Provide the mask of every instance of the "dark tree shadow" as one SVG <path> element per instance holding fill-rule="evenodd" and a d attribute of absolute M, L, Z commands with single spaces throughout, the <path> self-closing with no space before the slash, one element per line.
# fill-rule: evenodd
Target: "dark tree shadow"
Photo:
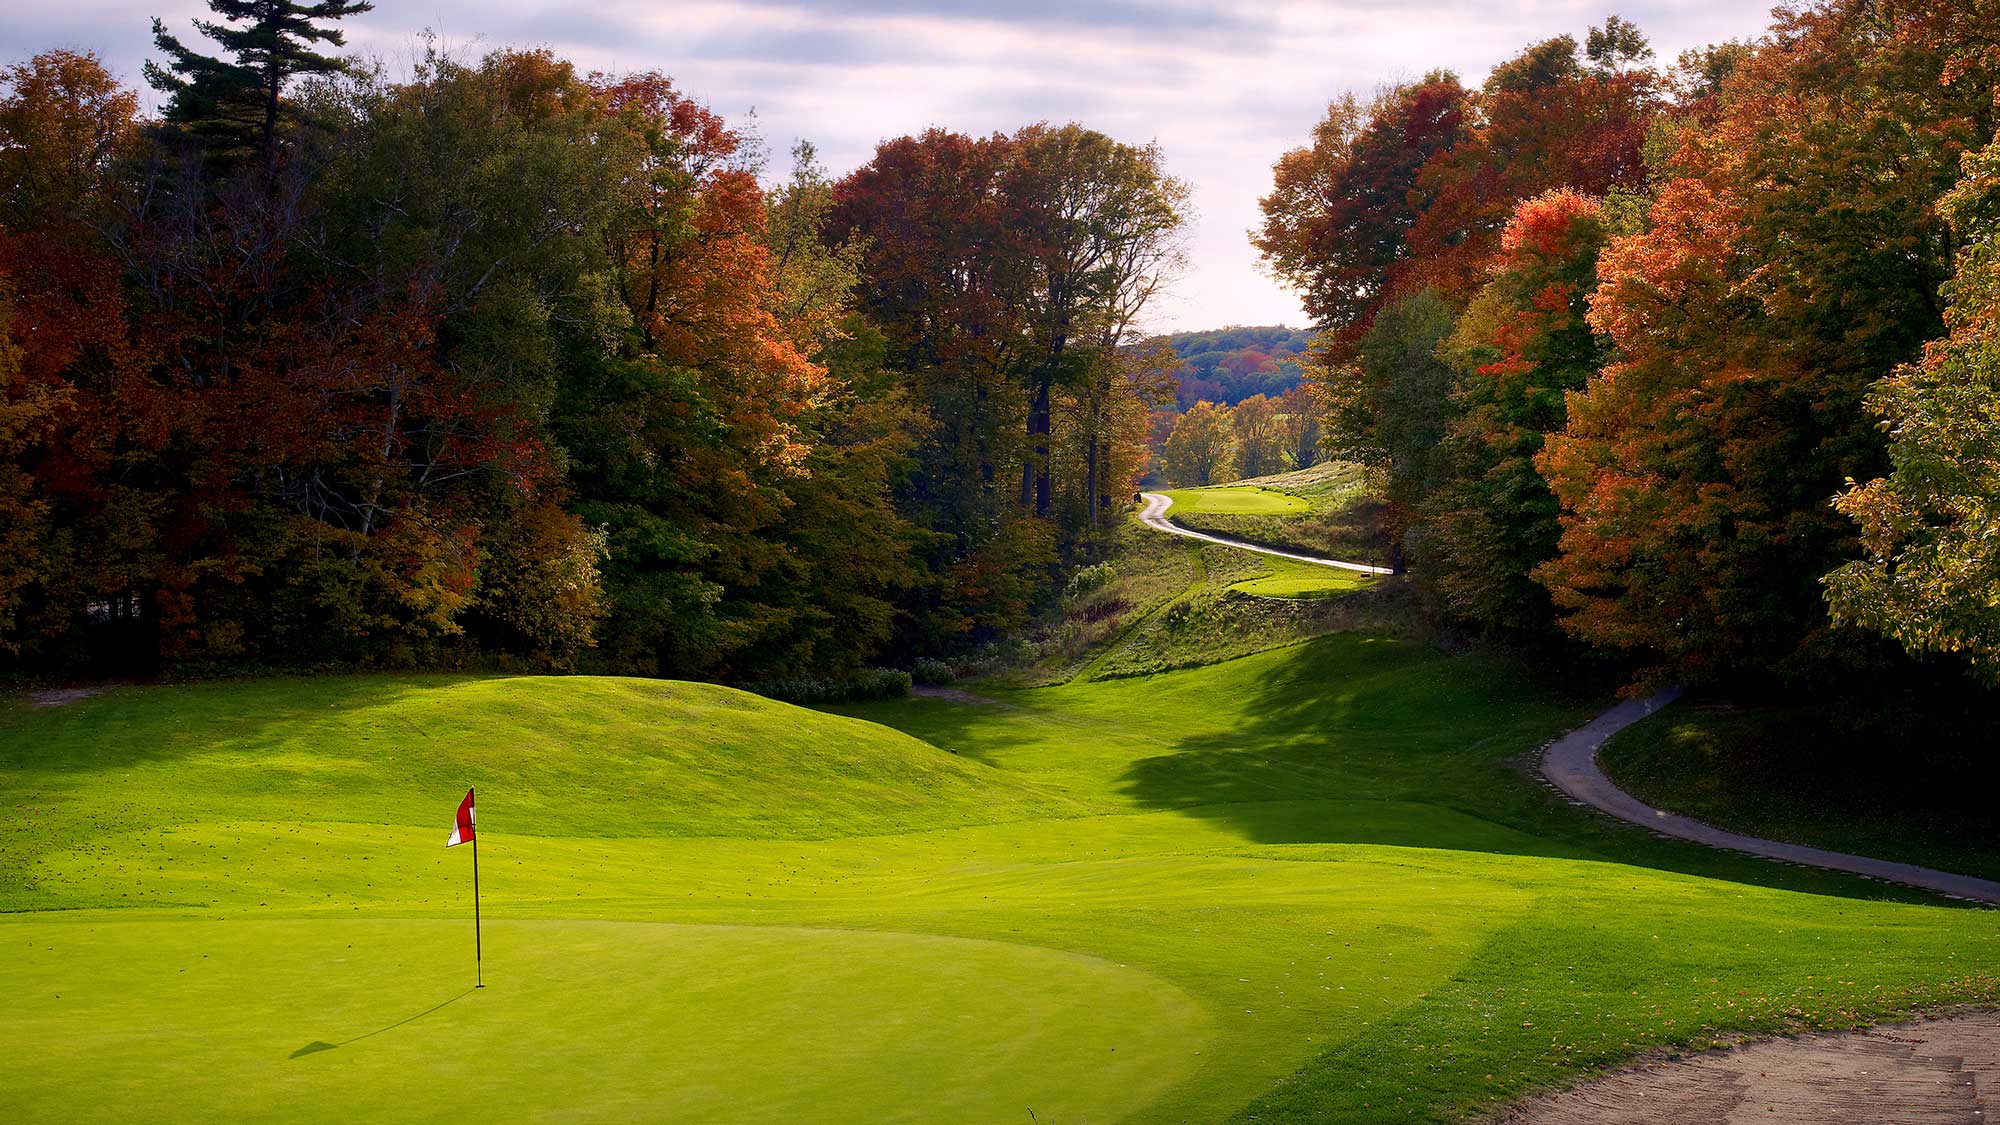
<path fill-rule="evenodd" d="M 1158 691 L 1157 710 L 1176 721 L 1158 740 L 1161 752 L 1133 761 L 1115 783 L 1141 809 L 1173 811 L 1221 824 L 1253 844 L 1353 843 L 1611 862 L 1768 887 L 1858 898 L 1939 903 L 1922 892 L 1813 869 L 1794 867 L 1661 837 L 1570 803 L 1541 781 L 1537 766 L 1542 746 L 1612 702 L 1610 685 L 1577 682 L 1519 659 L 1476 655 L 1446 656 L 1422 645 L 1335 634 L 1290 649 L 1261 676 L 1206 680 L 1201 672 L 1164 673 L 1131 682 Z M 944 704 L 861 713 L 973 759 L 1005 769 L 1014 751 L 1046 747 L 1052 723 L 1086 740 L 1098 720 L 1075 715 L 1030 693 L 1009 696 L 1004 708 Z M 1229 690 L 1228 706 L 1215 706 L 1215 690 Z"/>
<path fill-rule="evenodd" d="M 1191 729 L 1165 753 L 1135 761 L 1121 780 L 1121 790 L 1141 805 L 1220 821 L 1255 843 L 1365 843 L 1611 862 L 1768 887 L 1856 898 L 1941 903 L 1923 892 L 1830 872 L 1797 867 L 1663 837 L 1572 804 L 1541 781 L 1538 754 L 1551 738 L 1582 723 L 1611 697 L 1510 660 L 1476 656 L 1443 656 L 1416 645 L 1370 646 L 1361 638 L 1332 635 L 1299 647 L 1282 671 L 1231 701 L 1227 728 Z"/>

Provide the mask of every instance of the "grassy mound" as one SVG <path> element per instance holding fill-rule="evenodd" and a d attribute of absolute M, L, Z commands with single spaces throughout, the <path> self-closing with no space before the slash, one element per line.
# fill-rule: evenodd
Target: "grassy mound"
<path fill-rule="evenodd" d="M 473 785 L 491 795 L 487 826 L 512 835 L 607 837 L 709 836 L 810 838 L 880 833 L 1044 815 L 1062 805 L 1036 787 L 882 727 L 827 716 L 720 686 L 623 678 L 418 676 L 293 679 L 116 689 L 57 708 L 18 702 L 0 709 L 0 791 L 15 814 L 0 825 L 0 909 L 108 902 L 146 892 L 144 876 L 56 889 L 36 879 L 41 856 L 102 841 L 108 831 L 149 850 L 172 827 L 227 821 L 436 826 L 439 802 Z"/>

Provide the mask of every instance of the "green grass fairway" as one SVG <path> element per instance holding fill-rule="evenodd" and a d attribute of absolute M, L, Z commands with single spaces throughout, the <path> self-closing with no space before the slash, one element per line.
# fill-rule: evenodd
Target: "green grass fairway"
<path fill-rule="evenodd" d="M 994 692 L 986 705 L 917 698 L 813 713 L 701 685 L 590 678 L 378 676 L 115 689 L 59 708 L 0 703 L 0 1120 L 365 1120 L 449 1117 L 855 1122 L 1445 1121 L 1648 1049 L 1739 1032 L 1842 1025 L 1914 1007 L 2000 998 L 2000 914 L 1945 906 L 1891 889 L 1665 842 L 1553 801 L 1515 762 L 1598 706 L 1494 661 L 1339 635 L 1184 673 Z M 441 846 L 465 785 L 479 786 L 488 988 L 471 985 L 470 849 Z"/>
<path fill-rule="evenodd" d="M 1311 507 L 1304 498 L 1282 491 L 1252 486 L 1218 486 L 1214 487 L 1171 490 L 1163 493 L 1174 501 L 1169 514 L 1289 515 L 1307 512 Z"/>
<path fill-rule="evenodd" d="M 1234 583 L 1230 589 L 1265 597 L 1282 598 L 1322 598 L 1350 592 L 1371 584 L 1373 580 L 1370 576 L 1350 570 L 1320 566 L 1259 554 L 1255 559 L 1265 567 L 1263 576 Z"/>

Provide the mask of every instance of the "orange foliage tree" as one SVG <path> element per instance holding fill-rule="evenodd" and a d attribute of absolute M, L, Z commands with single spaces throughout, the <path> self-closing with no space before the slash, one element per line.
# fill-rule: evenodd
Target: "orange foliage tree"
<path fill-rule="evenodd" d="M 1529 631 L 1548 626 L 1551 615 L 1547 593 L 1529 577 L 1532 570 L 1554 556 L 1559 534 L 1557 501 L 1533 464 L 1546 433 L 1563 428 L 1565 393 L 1581 389 L 1605 359 L 1605 344 L 1586 322 L 1587 302 L 1596 282 L 1596 263 L 1609 231 L 1598 200 L 1565 189 L 1542 194 L 1519 205 L 1502 236 L 1489 277 L 1442 348 L 1457 370 L 1453 392 L 1454 414 L 1438 453 L 1443 475 L 1421 509 L 1423 550 L 1416 560 L 1452 614 L 1496 630 Z"/>
<path fill-rule="evenodd" d="M 1956 47 L 1925 32 L 1928 7 L 1877 0 L 1843 0 L 1811 11 L 1782 14 L 1775 35 L 1725 80 L 1711 122 L 1682 132 L 1645 233 L 1618 240 L 1604 254 L 1591 316 L 1619 357 L 1570 400 L 1567 428 L 1551 438 L 1539 462 L 1565 509 L 1560 556 L 1538 569 L 1574 636 L 1632 653 L 1659 675 L 1700 682 L 1730 671 L 1800 675 L 1834 657 L 1852 659 L 1853 644 L 1830 634 L 1817 580 L 1855 547 L 1853 531 L 1825 502 L 1844 479 L 1874 477 L 1883 461 L 1883 439 L 1861 409 L 1863 393 L 1941 329 L 1937 287 L 1949 271 L 1951 239 L 1936 204 L 1957 178 L 1962 154 L 1992 134 L 1994 71 L 1974 66 L 1943 82 Z"/>

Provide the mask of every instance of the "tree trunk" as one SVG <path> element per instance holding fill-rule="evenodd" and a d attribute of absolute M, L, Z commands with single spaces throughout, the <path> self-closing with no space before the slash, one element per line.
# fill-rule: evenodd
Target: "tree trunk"
<path fill-rule="evenodd" d="M 1089 526 L 1094 533 L 1099 528 L 1100 522 L 1099 482 L 1100 472 L 1100 440 L 1094 424 L 1086 447 L 1087 506 L 1089 510 Z"/>
<path fill-rule="evenodd" d="M 1031 508 L 1036 516 L 1047 516 L 1051 506 L 1051 481 L 1049 463 L 1051 423 L 1051 378 L 1045 373 L 1036 378 L 1027 419 L 1027 430 L 1030 448 L 1022 471 L 1021 506 L 1025 509 Z"/>

